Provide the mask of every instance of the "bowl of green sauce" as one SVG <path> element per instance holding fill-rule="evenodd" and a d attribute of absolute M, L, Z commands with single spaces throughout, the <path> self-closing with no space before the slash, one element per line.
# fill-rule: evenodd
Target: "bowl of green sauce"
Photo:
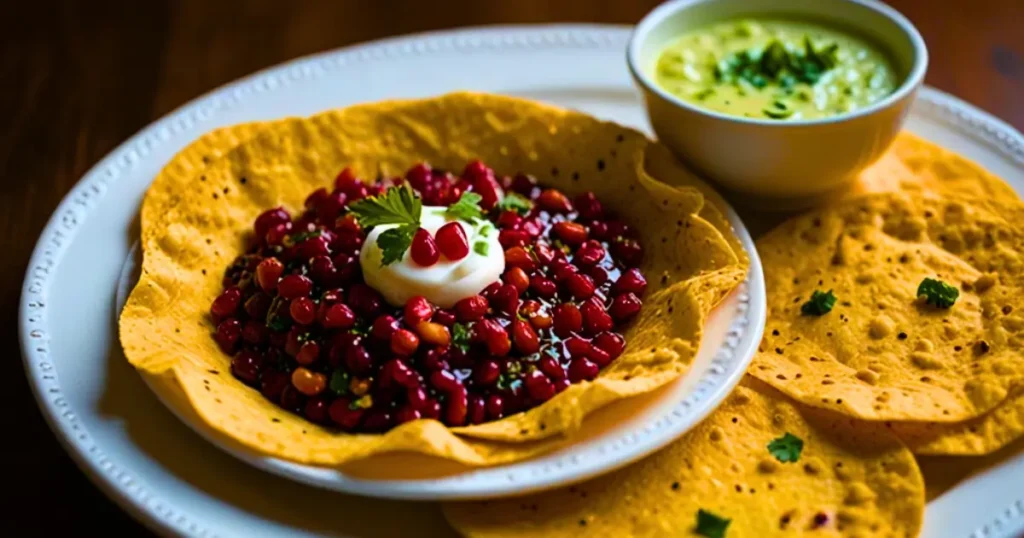
<path fill-rule="evenodd" d="M 767 207 L 790 207 L 808 204 L 848 187 L 857 174 L 881 156 L 900 130 L 925 73 L 929 57 L 923 39 L 910 22 L 892 8 L 873 0 L 672 0 L 656 8 L 639 23 L 627 49 L 627 60 L 633 77 L 643 93 L 649 119 L 659 139 L 689 165 L 731 191 L 749 196 L 749 202 Z"/>

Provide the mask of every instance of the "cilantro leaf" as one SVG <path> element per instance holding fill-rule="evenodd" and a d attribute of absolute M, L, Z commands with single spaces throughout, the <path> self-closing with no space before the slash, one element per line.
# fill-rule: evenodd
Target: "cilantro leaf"
<path fill-rule="evenodd" d="M 831 290 L 824 293 L 816 290 L 812 294 L 811 298 L 801 306 L 801 314 L 808 315 L 820 316 L 830 312 L 833 308 L 837 299 Z"/>
<path fill-rule="evenodd" d="M 464 353 L 469 350 L 472 333 L 467 325 L 460 323 L 455 323 L 452 327 L 451 345 L 459 349 Z"/>
<path fill-rule="evenodd" d="M 803 445 L 803 441 L 799 438 L 787 432 L 783 436 L 772 440 L 767 446 L 768 451 L 779 461 L 783 463 L 798 461 L 802 451 Z"/>
<path fill-rule="evenodd" d="M 341 396 L 347 394 L 349 390 L 350 377 L 348 373 L 339 369 L 333 372 L 329 382 L 329 389 L 335 394 Z"/>
<path fill-rule="evenodd" d="M 447 208 L 445 212 L 446 216 L 466 221 L 472 224 L 477 220 L 483 218 L 483 213 L 479 205 L 482 198 L 479 194 L 467 191 L 462 193 L 458 201 Z"/>
<path fill-rule="evenodd" d="M 417 224 L 410 224 L 386 230 L 379 235 L 377 239 L 377 243 L 382 252 L 381 266 L 386 266 L 401 260 L 411 244 L 414 234 L 419 228 Z"/>
<path fill-rule="evenodd" d="M 400 187 L 387 189 L 382 194 L 357 201 L 349 206 L 350 211 L 355 215 L 360 225 L 365 228 L 381 225 L 393 224 L 406 225 L 418 225 L 421 216 L 422 206 L 422 201 L 407 184 Z"/>
<path fill-rule="evenodd" d="M 732 519 L 723 518 L 703 509 L 699 509 L 697 513 L 696 527 L 695 532 L 699 535 L 708 538 L 723 538 Z"/>
<path fill-rule="evenodd" d="M 953 286 L 939 280 L 930 278 L 925 278 L 920 284 L 917 290 L 917 296 L 925 299 L 926 303 L 940 308 L 947 309 L 954 305 L 959 296 L 959 290 Z"/>
<path fill-rule="evenodd" d="M 484 241 L 476 241 L 473 246 L 474 252 L 482 256 L 487 256 L 489 249 L 489 244 Z"/>
<path fill-rule="evenodd" d="M 502 200 L 497 203 L 496 208 L 500 211 L 515 211 L 522 215 L 528 214 L 533 209 L 533 202 L 527 198 L 517 193 L 511 192 L 513 193 L 506 193 Z"/>

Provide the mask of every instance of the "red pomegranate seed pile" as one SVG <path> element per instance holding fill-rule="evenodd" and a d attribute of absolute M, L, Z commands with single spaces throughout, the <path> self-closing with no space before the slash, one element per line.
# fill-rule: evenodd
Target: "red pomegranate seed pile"
<path fill-rule="evenodd" d="M 364 183 L 347 168 L 337 176 L 333 190 L 319 189 L 306 199 L 304 211 L 295 218 L 282 208 L 268 209 L 255 220 L 253 246 L 225 271 L 223 292 L 211 304 L 216 343 L 232 357 L 231 370 L 237 379 L 260 390 L 265 397 L 311 421 L 352 432 L 382 432 L 405 422 L 427 417 L 452 426 L 479 424 L 533 408 L 575 383 L 591 380 L 622 353 L 625 343 L 621 330 L 640 311 L 647 282 L 639 268 L 644 252 L 631 228 L 611 215 L 591 192 L 570 198 L 558 190 L 539 187 L 531 176 L 499 177 L 481 162 L 474 160 L 457 176 L 419 163 L 403 177 Z M 405 182 L 429 205 L 452 205 L 468 190 L 480 194 L 482 210 L 497 228 L 507 265 L 503 277 L 476 295 L 462 299 L 452 309 L 440 309 L 422 297 L 414 297 L 401 307 L 393 307 L 363 281 L 358 256 L 367 232 L 347 209 L 350 204 Z M 455 261 L 470 254 L 464 229 L 453 223 L 440 228 L 434 236 L 422 229 L 412 240 L 409 254 L 418 265 L 430 266 L 442 256 Z M 519 205 L 500 203 L 506 192 L 518 195 Z"/>

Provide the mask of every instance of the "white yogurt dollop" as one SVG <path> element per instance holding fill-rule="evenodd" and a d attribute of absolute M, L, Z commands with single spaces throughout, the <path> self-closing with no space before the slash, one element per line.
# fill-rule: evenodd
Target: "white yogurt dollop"
<path fill-rule="evenodd" d="M 505 267 L 504 252 L 498 240 L 498 231 L 489 221 L 483 220 L 473 224 L 445 216 L 446 207 L 436 206 L 422 206 L 420 226 L 436 237 L 437 230 L 446 223 L 454 221 L 462 227 L 469 242 L 469 254 L 460 260 L 450 260 L 442 255 L 437 263 L 429 267 L 424 267 L 415 263 L 407 249 L 402 259 L 387 266 L 381 266 L 382 252 L 377 242 L 380 233 L 397 225 L 384 225 L 375 227 L 368 236 L 361 250 L 360 262 L 365 282 L 380 293 L 392 306 L 402 306 L 410 297 L 423 296 L 440 308 L 449 308 L 462 299 L 480 293 L 484 288 L 500 279 Z M 477 242 L 486 244 L 486 248 L 476 247 Z M 482 255 L 478 250 L 487 252 Z"/>

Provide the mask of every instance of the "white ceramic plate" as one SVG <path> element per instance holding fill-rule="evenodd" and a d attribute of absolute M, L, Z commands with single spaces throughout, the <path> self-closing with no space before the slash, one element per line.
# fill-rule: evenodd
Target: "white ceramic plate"
<path fill-rule="evenodd" d="M 647 130 L 639 100 L 631 85 L 623 59 L 629 28 L 601 26 L 540 26 L 456 31 L 389 40 L 303 59 L 252 76 L 196 100 L 139 133 L 94 167 L 64 200 L 45 229 L 30 263 L 22 297 L 21 338 L 27 373 L 43 411 L 58 438 L 93 481 L 132 514 L 161 533 L 207 536 L 284 536 L 326 534 L 357 536 L 449 536 L 435 504 L 375 500 L 307 487 L 246 466 L 199 438 L 163 407 L 124 360 L 116 340 L 114 298 L 121 266 L 138 231 L 135 217 L 141 197 L 156 171 L 176 150 L 215 126 L 293 114 L 309 114 L 325 108 L 389 97 L 427 96 L 459 88 L 507 93 L 564 105 Z M 924 90 L 912 114 L 911 129 L 978 160 L 1024 191 L 1024 142 L 1021 135 L 992 117 L 934 90 Z M 1023 459 L 971 479 L 933 502 L 927 514 L 926 536 L 1013 536 L 1024 527 L 1024 500 L 1019 485 L 1024 479 Z M 541 488 L 561 480 L 559 472 L 582 476 L 602 471 L 570 453 L 557 456 L 571 472 L 553 464 L 522 468 L 519 477 Z M 675 419 L 669 418 L 606 446 L 616 458 L 626 458 L 657 446 Z M 279 473 L 339 489 L 382 495 L 381 485 L 335 476 L 309 478 L 308 471 L 289 469 L 265 462 L 253 462 Z M 713 365 L 706 371 L 719 382 L 697 397 L 712 403 L 733 381 L 725 371 L 715 374 Z M 405 484 L 390 494 L 414 498 L 425 493 Z M 735 315 L 735 306 L 726 305 L 718 314 Z M 457 496 L 482 494 L 470 487 Z M 482 489 L 505 487 L 496 483 Z"/>

